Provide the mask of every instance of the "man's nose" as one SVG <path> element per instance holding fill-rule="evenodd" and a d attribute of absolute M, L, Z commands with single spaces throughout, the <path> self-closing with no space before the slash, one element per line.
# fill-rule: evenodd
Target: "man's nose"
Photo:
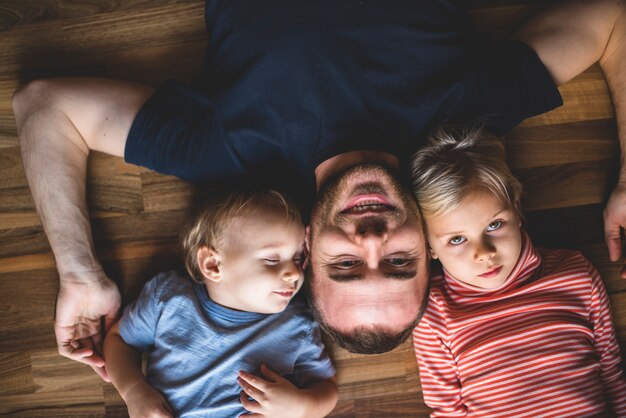
<path fill-rule="evenodd" d="M 372 217 L 370 218 L 365 218 L 359 221 L 356 225 L 356 229 L 355 231 L 356 235 L 366 236 L 372 234 L 381 236 L 386 235 L 387 231 L 387 224 L 385 220 L 379 217 Z"/>
<path fill-rule="evenodd" d="M 475 250 L 475 261 L 482 262 L 487 261 L 493 258 L 496 254 L 496 249 L 494 245 L 488 240 L 483 239 L 479 241 L 476 245 Z"/>
<path fill-rule="evenodd" d="M 382 220 L 374 218 L 372 219 L 363 219 L 356 227 L 355 240 L 357 244 L 361 246 L 365 254 L 365 262 L 368 268 L 373 269 L 377 269 L 380 258 L 382 244 L 387 240 L 388 233 L 386 223 Z"/>

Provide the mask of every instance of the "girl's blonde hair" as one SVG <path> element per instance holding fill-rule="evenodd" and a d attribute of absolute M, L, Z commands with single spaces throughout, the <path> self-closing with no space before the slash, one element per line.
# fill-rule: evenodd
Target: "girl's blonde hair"
<path fill-rule="evenodd" d="M 467 195 L 479 189 L 486 190 L 492 193 L 500 200 L 506 203 L 521 216 L 520 201 L 522 189 L 520 182 L 513 176 L 505 160 L 504 146 L 500 140 L 484 131 L 479 127 L 464 128 L 448 127 L 438 127 L 428 137 L 429 145 L 417 152 L 413 157 L 411 166 L 413 191 L 424 216 L 436 216 L 447 213 L 458 207 Z"/>
<path fill-rule="evenodd" d="M 254 216 L 258 211 L 265 210 L 284 211 L 286 223 L 296 222 L 302 224 L 300 211 L 293 201 L 279 191 L 268 189 L 256 189 L 252 187 L 239 187 L 231 190 L 213 191 L 192 209 L 192 215 L 181 233 L 181 243 L 186 269 L 192 279 L 202 284 L 204 277 L 198 268 L 197 257 L 198 250 L 203 247 L 213 248 L 217 249 L 227 243 L 230 236 L 237 233 L 236 226 L 236 220 L 244 216 Z"/>

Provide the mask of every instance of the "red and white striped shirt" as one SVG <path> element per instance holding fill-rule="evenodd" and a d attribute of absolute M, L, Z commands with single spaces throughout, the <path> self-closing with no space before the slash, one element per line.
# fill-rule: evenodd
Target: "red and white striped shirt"
<path fill-rule="evenodd" d="M 568 250 L 535 250 L 526 235 L 520 257 L 508 280 L 497 289 L 481 289 L 458 281 L 446 274 L 432 279 L 428 306 L 422 320 L 412 333 L 425 401 L 433 410 L 431 417 L 481 416 L 486 417 L 581 417 L 604 416 L 626 417 L 626 380 L 620 366 L 621 357 L 612 322 L 607 294 L 598 272 L 579 252 Z"/>

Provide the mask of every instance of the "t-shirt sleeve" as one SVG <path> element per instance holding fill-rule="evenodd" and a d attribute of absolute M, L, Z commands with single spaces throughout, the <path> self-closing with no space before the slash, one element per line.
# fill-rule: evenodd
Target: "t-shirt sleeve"
<path fill-rule="evenodd" d="M 550 74 L 534 50 L 520 41 L 493 39 L 487 35 L 479 34 L 473 44 L 471 61 L 464 84 L 464 93 L 451 122 L 472 121 L 481 121 L 485 123 L 488 130 L 497 135 L 502 135 L 525 119 L 547 112 L 563 104 L 562 98 Z"/>
<path fill-rule="evenodd" d="M 204 181 L 211 182 L 239 176 L 245 173 L 237 154 L 228 146 L 219 124 L 215 102 L 201 90 L 170 80 L 163 83 L 146 102 L 139 111 L 131 126 L 125 148 L 125 160 L 130 163 L 143 166 L 164 174 L 170 174 L 186 180 L 197 182 Z"/>
<path fill-rule="evenodd" d="M 126 307 L 122 316 L 119 322 L 119 331 L 122 338 L 126 343 L 139 351 L 146 351 L 154 345 L 157 324 L 161 308 L 160 299 L 158 294 L 159 286 L 159 276 L 145 284 L 138 298 L 132 303 Z"/>
<path fill-rule="evenodd" d="M 335 375 L 335 370 L 328 354 L 322 341 L 321 334 L 318 324 L 312 320 L 306 338 L 303 343 L 294 368 L 294 378 L 296 385 L 302 388 L 313 382 L 328 379 Z"/>

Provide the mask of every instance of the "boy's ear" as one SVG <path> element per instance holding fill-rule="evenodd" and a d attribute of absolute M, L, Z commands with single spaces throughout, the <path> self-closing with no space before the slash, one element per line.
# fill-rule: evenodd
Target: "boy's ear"
<path fill-rule="evenodd" d="M 205 278 L 215 283 L 220 282 L 222 278 L 220 266 L 221 258 L 220 254 L 215 249 L 207 247 L 201 247 L 197 252 L 197 262 L 199 270 Z"/>

